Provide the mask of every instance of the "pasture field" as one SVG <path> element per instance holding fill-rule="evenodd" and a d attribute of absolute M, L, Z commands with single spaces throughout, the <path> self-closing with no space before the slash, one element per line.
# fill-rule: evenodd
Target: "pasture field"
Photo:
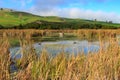
<path fill-rule="evenodd" d="M 94 29 L 66 30 L 45 30 L 27 29 L 25 30 L 12 29 L 8 30 L 0 30 L 0 80 L 120 80 L 120 40 L 119 42 L 120 35 L 120 31 L 119 29 L 115 30 L 111 30 L 111 29 L 106 30 L 98 29 L 99 30 Z M 86 54 L 82 53 L 84 52 L 80 52 L 74 56 L 74 52 L 73 54 L 67 54 L 63 51 L 58 54 L 51 56 L 51 54 L 44 49 L 43 49 L 41 53 L 37 54 L 34 47 L 33 46 L 34 43 L 36 43 L 36 37 L 39 42 L 43 40 L 41 39 L 44 37 L 48 39 L 48 37 L 58 38 L 59 37 L 59 33 L 63 33 L 68 39 L 71 36 L 76 38 L 80 40 L 87 40 L 90 42 L 94 41 L 98 41 L 100 42 L 99 46 L 99 51 L 98 51 L 94 53 L 90 52 Z M 21 48 L 20 52 L 22 56 L 20 57 L 22 58 L 11 58 L 10 49 L 13 46 L 10 44 L 14 44 L 17 43 Z M 103 45 L 107 42 L 109 43 L 108 47 L 104 50 Z M 11 69 L 13 65 L 18 69 Z M 15 53 L 13 54 L 19 54 L 17 53 L 19 52 Z"/>

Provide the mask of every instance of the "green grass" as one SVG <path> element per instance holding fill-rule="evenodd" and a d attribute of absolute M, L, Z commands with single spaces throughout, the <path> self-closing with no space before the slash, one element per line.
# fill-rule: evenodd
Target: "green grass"
<path fill-rule="evenodd" d="M 52 22 L 61 22 L 62 20 L 58 17 L 43 17 L 35 15 L 29 13 L 21 12 L 12 12 L 0 11 L 0 25 L 7 26 L 7 27 L 12 26 L 23 24 L 25 24 L 36 21 L 36 20 L 40 20 Z"/>
<path fill-rule="evenodd" d="M 9 42 L 11 46 L 11 47 L 20 46 L 19 39 L 15 38 L 17 39 L 13 38 L 9 38 Z"/>

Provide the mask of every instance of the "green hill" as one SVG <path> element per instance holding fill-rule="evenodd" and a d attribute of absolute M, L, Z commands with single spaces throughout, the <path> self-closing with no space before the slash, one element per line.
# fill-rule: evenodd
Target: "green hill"
<path fill-rule="evenodd" d="M 76 26 L 78 26 L 76 25 L 81 26 L 81 24 L 84 24 L 85 27 L 86 23 L 88 27 L 88 23 L 90 25 L 98 24 L 99 25 L 103 25 L 109 27 L 107 26 L 114 27 L 120 27 L 120 24 L 118 24 L 107 22 L 94 21 L 90 20 L 78 19 L 74 19 L 64 18 L 53 16 L 42 16 L 34 15 L 30 13 L 25 12 L 15 11 L 10 9 L 6 9 L 0 8 L 0 26 L 3 26 L 5 28 L 10 28 L 14 26 L 25 25 L 32 23 L 32 24 L 35 23 L 44 21 L 44 25 L 45 24 L 47 25 L 45 26 L 50 25 L 51 22 L 53 26 L 54 22 L 56 24 L 56 23 L 60 25 L 60 24 L 63 25 L 63 24 L 66 25 L 68 24 L 69 26 L 73 26 L 75 25 Z M 69 25 L 71 24 L 75 24 L 73 25 Z M 46 24 L 47 22 L 48 24 Z M 56 26 L 58 25 L 54 25 Z M 68 26 L 67 28 L 69 28 Z"/>
<path fill-rule="evenodd" d="M 25 24 L 36 21 L 36 20 L 40 20 L 54 22 L 61 22 L 62 20 L 58 17 L 47 17 L 39 16 L 24 12 L 12 11 L 10 11 L 0 10 L 0 25 L 7 26 L 12 26 L 21 24 Z"/>

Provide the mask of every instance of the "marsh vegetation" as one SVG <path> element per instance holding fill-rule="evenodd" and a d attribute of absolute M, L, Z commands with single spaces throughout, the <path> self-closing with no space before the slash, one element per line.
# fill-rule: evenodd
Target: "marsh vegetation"
<path fill-rule="evenodd" d="M 119 80 L 120 78 L 120 52 L 119 39 L 120 31 L 118 30 L 67 30 L 36 30 L 31 29 L 27 30 L 0 30 L 0 76 L 0 80 Z M 33 44 L 39 43 L 40 46 L 43 42 L 49 41 L 49 39 L 53 39 L 55 38 L 56 39 L 51 41 L 65 40 L 69 40 L 72 39 L 73 41 L 71 46 L 78 44 L 75 40 L 80 41 L 86 40 L 89 42 L 87 43 L 95 42 L 99 42 L 99 48 L 96 52 L 92 52 L 88 51 L 86 55 L 83 51 L 81 51 L 77 52 L 77 54 L 71 53 L 67 53 L 66 51 L 62 50 L 58 53 L 53 56 L 46 48 L 42 48 L 41 52 L 39 53 L 36 51 L 40 48 L 36 49 Z M 20 48 L 14 53 L 13 54 L 15 55 L 11 55 L 10 48 L 17 47 L 19 46 Z M 47 46 L 53 47 L 54 48 L 58 48 L 59 44 L 55 45 L 48 44 Z M 63 38 L 59 37 L 59 33 L 64 33 L 64 34 Z M 22 55 L 18 58 L 14 57 L 18 54 L 20 53 Z M 107 48 L 104 49 L 104 45 L 108 42 Z M 17 46 L 15 45 L 13 46 L 12 44 L 17 44 Z"/>

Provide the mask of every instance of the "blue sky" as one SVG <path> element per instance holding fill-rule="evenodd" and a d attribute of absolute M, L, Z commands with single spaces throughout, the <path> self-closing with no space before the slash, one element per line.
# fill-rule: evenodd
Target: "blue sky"
<path fill-rule="evenodd" d="M 89 20 L 93 19 L 97 19 L 102 21 L 106 21 L 107 19 L 107 21 L 112 20 L 114 22 L 120 23 L 120 9 L 119 11 L 120 5 L 119 7 L 120 0 L 0 0 L 0 7 L 7 8 L 9 8 L 17 10 L 25 11 L 39 15 L 46 16 L 58 16 L 72 18 L 76 18 L 91 19 Z"/>

